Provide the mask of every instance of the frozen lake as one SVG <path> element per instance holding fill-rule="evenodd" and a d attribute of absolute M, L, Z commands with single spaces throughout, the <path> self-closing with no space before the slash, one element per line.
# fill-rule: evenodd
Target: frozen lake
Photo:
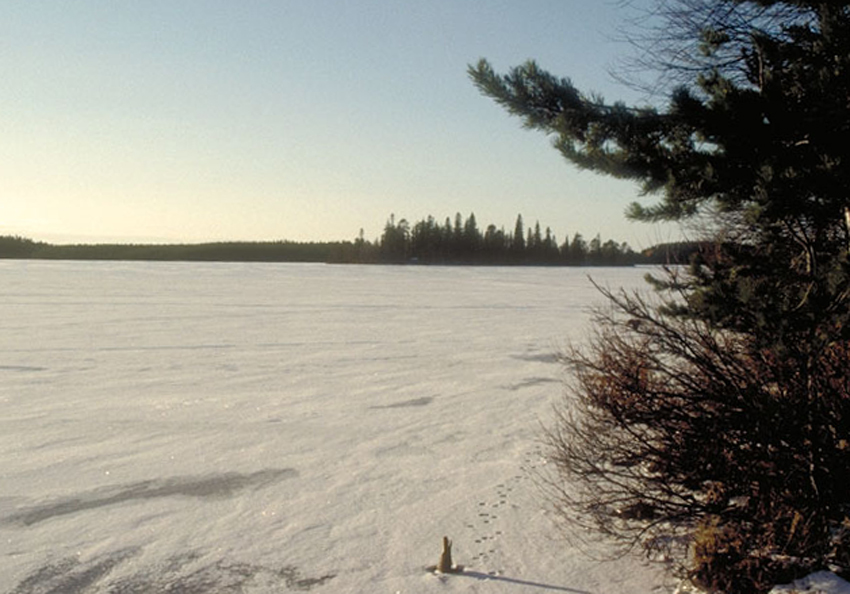
<path fill-rule="evenodd" d="M 537 440 L 561 391 L 562 370 L 554 357 L 568 339 L 580 339 L 587 330 L 588 306 L 601 300 L 586 276 L 613 287 L 643 288 L 642 269 L 405 267 L 317 265 L 0 261 L 0 592 L 19 594 L 65 593 L 372 592 L 502 592 L 553 591 L 604 594 L 648 592 L 665 582 L 636 558 L 603 565 L 571 549 L 560 537 L 530 477 L 543 462 Z M 465 574 L 437 577 L 424 570 L 437 561 L 443 534 L 453 538 L 455 561 L 466 566 Z"/>

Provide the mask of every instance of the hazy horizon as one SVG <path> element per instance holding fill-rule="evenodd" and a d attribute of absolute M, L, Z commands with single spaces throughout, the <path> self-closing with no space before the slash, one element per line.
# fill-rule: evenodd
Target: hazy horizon
<path fill-rule="evenodd" d="M 639 248 L 677 235 L 676 228 L 628 223 L 622 212 L 639 195 L 635 185 L 576 170 L 563 161 L 544 136 L 528 131 L 473 87 L 466 66 L 485 56 L 501 71 L 530 59 L 611 101 L 642 102 L 636 91 L 615 83 L 608 73 L 631 48 L 616 39 L 629 16 L 650 0 L 635 3 L 537 0 L 529 3 L 415 2 L 275 2 L 257 0 L 236 4 L 219 0 L 173 3 L 160 0 L 131 5 L 83 0 L 72 4 L 8 3 L 0 7 L 5 36 L 2 155 L 6 168 L 0 182 L 4 213 L 0 234 L 15 234 L 56 243 L 149 242 L 159 243 L 260 240 L 321 241 L 353 239 L 362 227 L 368 239 L 376 238 L 390 213 L 413 220 L 457 212 L 510 228 L 517 214 L 551 227 L 559 236 L 601 233 Z"/>

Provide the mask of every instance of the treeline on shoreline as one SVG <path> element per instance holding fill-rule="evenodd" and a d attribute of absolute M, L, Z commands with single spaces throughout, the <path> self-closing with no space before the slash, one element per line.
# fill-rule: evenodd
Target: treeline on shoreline
<path fill-rule="evenodd" d="M 473 212 L 465 219 L 458 212 L 453 220 L 447 217 L 443 223 L 438 223 L 432 215 L 411 225 L 406 219 L 396 220 L 392 214 L 386 223 L 378 245 L 366 245 L 362 236 L 355 242 L 371 259 L 389 263 L 413 262 L 427 264 L 446 264 L 619 266 L 646 263 L 646 255 L 633 251 L 628 244 L 604 239 L 598 234 L 588 241 L 579 233 L 560 244 L 548 226 L 544 231 L 539 222 L 526 229 L 522 215 L 518 215 L 512 232 L 491 224 L 481 231 Z"/>
<path fill-rule="evenodd" d="M 186 261 L 279 262 L 345 262 L 344 255 L 352 249 L 353 242 L 300 242 L 280 241 L 258 242 L 219 242 L 188 244 L 80 244 L 56 245 L 20 237 L 0 236 L 0 258 L 11 259 L 71 260 Z"/>
<path fill-rule="evenodd" d="M 84 260 L 277 262 L 297 262 L 369 264 L 508 265 L 588 266 L 630 266 L 640 264 L 685 263 L 698 247 L 696 243 L 673 243 L 661 244 L 637 253 L 625 243 L 602 239 L 599 234 L 588 242 L 578 233 L 560 244 L 548 227 L 542 230 L 538 222 L 526 231 L 520 214 L 512 232 L 490 225 L 480 232 L 473 213 L 464 220 L 459 213 L 453 221 L 448 218 L 440 225 L 430 216 L 412 225 L 391 215 L 380 238 L 373 241 L 366 240 L 362 231 L 354 241 L 314 242 L 273 241 L 259 242 L 218 242 L 186 244 L 52 244 L 17 236 L 0 236 L 0 259 Z"/>

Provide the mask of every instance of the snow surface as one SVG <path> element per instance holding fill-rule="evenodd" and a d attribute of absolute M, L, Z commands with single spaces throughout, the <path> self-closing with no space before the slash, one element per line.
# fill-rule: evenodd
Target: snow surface
<path fill-rule="evenodd" d="M 642 269 L 488 268 L 233 264 L 0 261 L 0 593 L 286 592 L 560 592 L 601 594 L 671 592 L 676 585 L 638 557 L 600 564 L 565 543 L 531 477 L 544 462 L 538 440 L 560 395 L 563 370 L 554 357 L 568 341 L 586 334 L 589 305 L 602 301 L 586 276 L 611 286 L 644 287 Z M 461 575 L 436 576 L 425 568 L 438 562 L 443 534 L 454 540 L 454 561 L 466 567 Z"/>
<path fill-rule="evenodd" d="M 770 594 L 850 594 L 850 583 L 840 578 L 831 572 L 821 571 L 812 574 L 788 585 L 778 586 L 772 589 Z"/>

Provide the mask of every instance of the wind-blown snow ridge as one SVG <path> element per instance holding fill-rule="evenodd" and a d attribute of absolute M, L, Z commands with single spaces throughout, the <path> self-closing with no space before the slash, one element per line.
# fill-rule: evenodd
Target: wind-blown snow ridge
<path fill-rule="evenodd" d="M 298 477 L 299 472 L 290 468 L 283 469 L 269 469 L 247 474 L 233 472 L 197 477 L 177 477 L 104 487 L 90 492 L 75 495 L 32 507 L 16 513 L 4 519 L 4 523 L 19 524 L 27 526 L 46 521 L 56 517 L 123 503 L 130 501 L 142 501 L 151 499 L 177 496 L 201 498 L 214 498 L 235 496 L 241 490 L 252 488 L 260 488 L 288 478 Z"/>

